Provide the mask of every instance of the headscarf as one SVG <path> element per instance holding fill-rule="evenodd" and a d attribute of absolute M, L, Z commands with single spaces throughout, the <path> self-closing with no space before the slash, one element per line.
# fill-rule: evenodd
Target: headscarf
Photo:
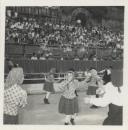
<path fill-rule="evenodd" d="M 97 71 L 95 69 L 91 69 L 93 70 L 90 70 L 91 75 L 93 76 L 97 76 Z"/>
<path fill-rule="evenodd" d="M 5 89 L 9 88 L 16 84 L 21 85 L 23 82 L 24 78 L 23 69 L 19 67 L 17 68 L 13 68 L 9 73 L 6 79 L 5 84 Z"/>

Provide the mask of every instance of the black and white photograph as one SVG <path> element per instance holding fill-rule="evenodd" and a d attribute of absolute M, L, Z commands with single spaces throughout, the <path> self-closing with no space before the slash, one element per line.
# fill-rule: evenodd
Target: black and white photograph
<path fill-rule="evenodd" d="M 123 126 L 123 117 L 124 97 L 123 92 L 126 91 L 124 83 L 124 32 L 125 28 L 124 24 L 125 14 L 125 6 L 121 5 L 103 6 L 88 6 L 84 5 L 78 6 L 71 5 L 67 6 L 62 5 L 58 6 L 44 5 L 27 6 L 6 6 L 5 11 L 4 28 L 4 76 L 3 99 L 3 125 L 59 125 L 63 126 L 68 125 L 73 126 L 71 125 L 112 126 Z"/>

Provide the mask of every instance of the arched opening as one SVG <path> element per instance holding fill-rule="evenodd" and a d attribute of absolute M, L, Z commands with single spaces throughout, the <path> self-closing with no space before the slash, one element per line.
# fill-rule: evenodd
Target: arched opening
<path fill-rule="evenodd" d="M 78 23 L 82 25 L 82 26 L 86 26 L 87 25 L 89 20 L 91 17 L 91 15 L 89 11 L 83 8 L 79 8 L 75 9 L 72 13 L 72 22 L 74 23 L 75 22 L 76 24 L 78 20 L 79 22 Z"/>
<path fill-rule="evenodd" d="M 81 21 L 81 25 L 84 26 L 87 24 L 87 18 L 85 14 L 86 13 L 81 12 L 77 14 L 75 19 L 76 21 L 79 20 Z"/>

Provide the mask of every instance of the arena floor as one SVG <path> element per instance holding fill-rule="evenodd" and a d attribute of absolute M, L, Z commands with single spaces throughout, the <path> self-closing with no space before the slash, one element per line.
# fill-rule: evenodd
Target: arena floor
<path fill-rule="evenodd" d="M 28 95 L 28 104 L 24 109 L 20 110 L 19 116 L 20 124 L 30 124 L 35 125 L 33 124 L 44 125 L 63 125 L 64 121 L 64 115 L 58 113 L 58 105 L 61 94 L 62 93 L 56 93 L 58 94 L 53 94 L 50 96 L 50 100 L 51 104 L 47 105 L 46 106 L 43 102 L 44 94 L 42 94 Z M 107 107 L 103 108 L 93 109 L 88 108 L 91 106 L 89 104 L 85 104 L 83 99 L 86 95 L 86 93 L 85 91 L 81 92 L 82 91 L 78 92 L 79 96 L 79 105 L 80 111 L 76 119 L 76 124 L 79 125 L 102 125 L 103 120 L 104 120 L 107 115 L 108 108 Z M 112 80 L 115 85 L 122 85 L 123 79 L 123 75 L 122 70 L 117 70 L 112 72 Z M 35 86 L 36 88 L 36 85 Z"/>
<path fill-rule="evenodd" d="M 61 94 L 59 93 L 57 94 L 52 94 L 50 98 L 50 100 L 51 104 L 47 105 L 44 104 L 43 101 L 44 94 L 40 95 L 29 95 L 28 98 L 28 104 L 26 108 L 20 111 L 20 124 L 31 124 L 48 125 L 63 125 L 64 119 L 64 115 L 58 113 L 58 104 Z M 78 125 L 88 125 L 92 124 L 94 125 L 98 125 L 102 124 L 103 121 L 106 116 L 107 112 L 107 106 L 106 108 L 90 109 L 90 105 L 86 104 L 85 104 L 83 99 L 86 95 L 85 92 L 78 92 L 79 96 L 79 105 L 80 111 L 76 119 L 77 126 Z"/>

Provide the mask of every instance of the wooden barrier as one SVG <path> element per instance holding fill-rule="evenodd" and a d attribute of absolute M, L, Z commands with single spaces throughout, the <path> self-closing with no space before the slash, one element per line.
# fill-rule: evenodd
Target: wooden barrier
<path fill-rule="evenodd" d="M 77 71 L 83 71 L 87 69 L 85 68 L 95 67 L 98 71 L 104 69 L 106 65 L 107 66 L 108 66 L 112 65 L 114 69 L 119 69 L 117 70 L 123 69 L 123 61 L 82 61 L 66 60 L 62 60 L 64 61 L 58 60 L 23 60 L 13 59 L 12 61 L 15 63 L 19 64 L 23 69 L 25 73 L 34 73 L 49 72 L 49 70 L 53 67 L 54 67 L 60 72 L 64 72 L 71 68 L 73 68 Z M 7 61 L 5 61 L 5 73 L 8 73 L 9 69 L 8 71 Z"/>

